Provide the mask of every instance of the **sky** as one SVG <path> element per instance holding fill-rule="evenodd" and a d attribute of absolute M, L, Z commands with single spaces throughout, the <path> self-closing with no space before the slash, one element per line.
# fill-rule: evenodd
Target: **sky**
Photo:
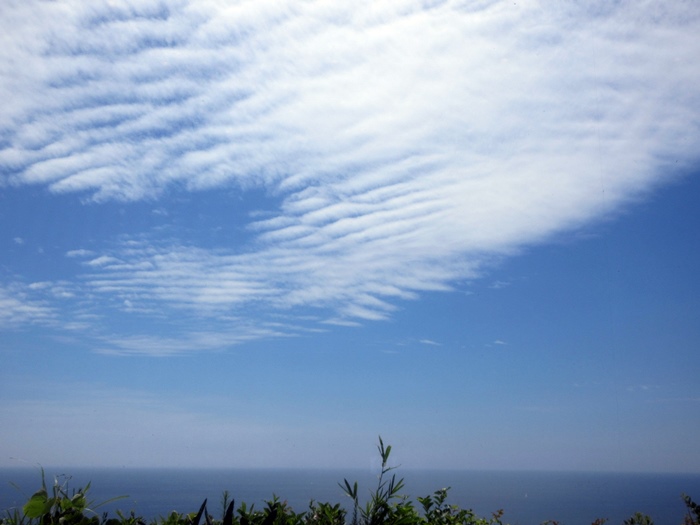
<path fill-rule="evenodd" d="M 700 206 L 700 4 L 694 1 L 587 2 L 386 0 L 348 2 L 172 0 L 168 1 L 3 0 L 0 14 L 0 466 L 241 467 L 377 467 L 377 435 L 393 446 L 392 458 L 406 468 L 700 472 L 700 385 Z"/>

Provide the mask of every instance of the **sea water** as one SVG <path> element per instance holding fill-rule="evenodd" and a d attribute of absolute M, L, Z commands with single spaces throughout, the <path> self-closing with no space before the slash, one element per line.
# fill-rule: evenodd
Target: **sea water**
<path fill-rule="evenodd" d="M 396 475 L 405 479 L 404 493 L 412 497 L 426 496 L 443 487 L 451 487 L 446 502 L 474 510 L 478 516 L 490 517 L 492 512 L 504 509 L 503 521 L 512 525 L 535 525 L 554 519 L 563 525 L 588 525 L 598 518 L 607 518 L 610 524 L 620 524 L 637 511 L 650 515 L 657 525 L 682 525 L 686 509 L 680 494 L 685 493 L 700 502 L 700 474 L 634 474 L 550 472 L 499 472 L 398 470 Z M 55 476 L 61 484 L 67 480 L 69 489 L 77 489 L 91 482 L 89 498 L 97 503 L 116 496 L 129 496 L 96 509 L 101 515 L 105 510 L 113 517 L 117 508 L 126 513 L 132 511 L 148 520 L 166 515 L 173 511 L 183 513 L 196 512 L 204 499 L 208 497 L 208 511 L 215 517 L 222 517 L 221 496 L 226 489 L 239 505 L 242 501 L 260 510 L 275 494 L 298 512 L 306 511 L 310 501 L 338 503 L 349 509 L 350 502 L 337 484 L 345 479 L 358 483 L 361 495 L 367 496 L 377 483 L 376 474 L 362 470 L 311 470 L 155 469 L 83 468 L 67 469 L 45 468 L 47 485 L 53 484 Z M 0 510 L 21 507 L 29 496 L 40 487 L 41 475 L 39 469 L 24 468 L 20 469 L 0 469 Z"/>

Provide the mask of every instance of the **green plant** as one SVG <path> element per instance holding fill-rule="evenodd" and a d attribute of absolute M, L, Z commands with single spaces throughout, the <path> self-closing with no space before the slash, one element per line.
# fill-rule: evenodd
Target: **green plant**
<path fill-rule="evenodd" d="M 687 512 L 684 519 L 684 525 L 700 525 L 700 505 L 695 503 L 688 495 L 682 493 L 682 497 L 687 508 Z"/>
<path fill-rule="evenodd" d="M 0 525 L 25 525 L 27 521 L 22 513 L 20 513 L 18 509 L 14 508 L 15 509 L 9 509 L 5 511 L 5 517 L 0 519 Z"/>
<path fill-rule="evenodd" d="M 417 499 L 423 508 L 425 519 L 428 525 L 502 525 L 501 519 L 503 515 L 503 510 L 499 510 L 492 514 L 490 519 L 482 518 L 477 516 L 472 509 L 463 509 L 455 505 L 447 505 L 446 502 L 447 495 L 450 487 L 437 490 L 432 496 L 418 497 Z"/>
<path fill-rule="evenodd" d="M 141 516 L 136 516 L 133 509 L 128 516 L 124 515 L 119 509 L 116 512 L 118 518 L 110 518 L 103 522 L 103 525 L 147 525 Z"/>
<path fill-rule="evenodd" d="M 237 511 L 238 517 L 233 516 L 233 508 L 230 504 L 232 525 L 304 525 L 306 523 L 307 513 L 297 513 L 285 502 L 280 501 L 278 497 L 274 495 L 272 499 L 266 502 L 266 507 L 259 511 L 255 511 L 252 504 L 249 510 L 244 502 Z M 225 520 L 223 525 L 231 525 Z"/>
<path fill-rule="evenodd" d="M 638 512 L 625 521 L 624 519 L 624 525 L 654 525 L 651 517 L 647 515 Z"/>
<path fill-rule="evenodd" d="M 63 475 L 63 481 L 59 483 L 59 477 L 55 477 L 50 496 L 46 485 L 44 468 L 41 468 L 41 488 L 32 495 L 22 508 L 22 514 L 16 509 L 3 521 L 10 525 L 98 525 L 102 522 L 95 509 L 107 503 L 126 497 L 127 496 L 119 496 L 97 504 L 87 499 L 90 483 L 84 488 L 73 490 L 69 493 L 68 484 L 71 478 Z M 106 521 L 106 516 L 103 516 L 102 521 Z"/>
<path fill-rule="evenodd" d="M 411 513 L 412 507 L 399 493 L 404 486 L 404 479 L 397 480 L 394 473 L 389 480 L 384 477 L 397 467 L 388 467 L 388 460 L 392 449 L 391 445 L 385 446 L 380 435 L 378 448 L 382 461 L 377 487 L 364 507 L 360 507 L 357 482 L 352 485 L 344 478 L 344 486 L 339 484 L 344 493 L 353 500 L 353 512 L 352 525 L 358 525 L 358 510 L 361 525 L 379 525 L 390 522 L 403 523 L 415 517 L 415 512 Z M 401 500 L 392 506 L 392 500 Z M 389 520 L 393 513 L 394 520 Z"/>
<path fill-rule="evenodd" d="M 345 479 L 341 489 L 353 502 L 353 514 L 351 525 L 502 525 L 501 519 L 503 515 L 503 510 L 496 511 L 489 519 L 479 517 L 470 509 L 463 509 L 453 505 L 446 505 L 446 499 L 449 488 L 438 489 L 433 495 L 417 498 L 423 509 L 423 516 L 419 514 L 407 496 L 399 494 L 404 487 L 404 479 L 397 479 L 394 473 L 389 479 L 386 474 L 398 467 L 389 467 L 388 462 L 392 446 L 385 446 L 380 435 L 378 449 L 382 462 L 377 488 L 370 495 L 370 499 L 364 507 L 360 506 L 357 481 L 352 485 Z"/>
<path fill-rule="evenodd" d="M 230 498 L 230 494 L 228 490 L 224 490 L 221 497 L 222 519 L 222 523 L 228 525 L 232 525 L 233 513 L 233 509 L 235 501 Z"/>
<path fill-rule="evenodd" d="M 317 503 L 312 500 L 309 505 L 305 521 L 306 525 L 345 525 L 346 510 L 342 508 L 340 504 L 331 505 L 330 503 Z"/>
<path fill-rule="evenodd" d="M 199 524 L 203 515 L 204 516 L 208 525 L 212 525 L 212 521 L 206 510 L 207 500 L 206 498 L 201 505 L 197 513 L 182 514 L 175 511 L 173 511 L 165 517 L 160 517 L 151 524 L 153 525 L 199 525 Z"/>

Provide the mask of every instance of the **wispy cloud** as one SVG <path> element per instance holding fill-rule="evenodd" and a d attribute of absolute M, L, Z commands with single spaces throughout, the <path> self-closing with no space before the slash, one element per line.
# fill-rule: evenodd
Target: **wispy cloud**
<path fill-rule="evenodd" d="M 72 258 L 85 257 L 93 256 L 94 252 L 84 249 L 78 249 L 74 250 L 71 250 L 65 253 L 66 257 Z"/>
<path fill-rule="evenodd" d="M 13 283 L 5 286 L 0 285 L 0 328 L 5 329 L 32 323 L 47 323 L 52 321 L 56 317 L 56 312 L 49 305 L 47 301 L 44 301 L 32 296 L 32 292 L 33 288 L 25 286 L 19 283 Z"/>
<path fill-rule="evenodd" d="M 175 355 L 194 354 L 206 351 L 218 351 L 250 341 L 264 338 L 289 337 L 301 331 L 291 326 L 263 326 L 251 326 L 243 320 L 235 330 L 222 328 L 218 330 L 209 332 L 198 331 L 193 329 L 185 333 L 180 337 L 161 337 L 153 335 L 103 337 L 94 349 L 95 352 L 107 355 L 132 356 L 137 355 L 157 357 L 167 357 Z"/>
<path fill-rule="evenodd" d="M 639 384 L 635 385 L 631 385 L 627 386 L 626 390 L 629 392 L 648 392 L 659 389 L 659 386 L 655 385 Z"/>
<path fill-rule="evenodd" d="M 121 262 L 117 258 L 106 256 L 101 256 L 96 258 L 95 258 L 85 262 L 86 265 L 93 267 L 113 266 Z"/>
<path fill-rule="evenodd" d="M 28 290 L 37 291 L 46 291 L 52 296 L 59 299 L 66 299 L 73 298 L 76 293 L 71 283 L 67 281 L 51 282 L 44 281 L 31 283 L 27 287 Z"/>
<path fill-rule="evenodd" d="M 8 103 L 0 118 L 0 168 L 3 184 L 47 186 L 52 192 L 81 192 L 96 201 L 157 198 L 167 191 L 196 191 L 217 187 L 263 188 L 282 204 L 246 225 L 254 238 L 244 246 L 213 249 L 175 241 L 158 245 L 142 238 L 93 253 L 77 250 L 66 255 L 87 258 L 85 281 L 91 292 L 133 311 L 186 309 L 211 317 L 253 306 L 270 309 L 319 308 L 326 323 L 344 324 L 389 318 L 399 302 L 428 290 L 449 290 L 454 281 L 477 277 L 487 257 L 507 253 L 615 211 L 664 180 L 668 163 L 688 164 L 697 159 L 700 70 L 693 66 L 700 51 L 697 35 L 700 11 L 694 3 L 558 6 L 491 1 L 474 6 L 442 1 L 427 8 L 413 1 L 340 4 L 259 1 L 230 4 L 213 1 L 139 4 L 116 0 L 105 4 L 26 2 L 6 6 L 0 25 L 5 50 L 0 57 L 0 96 Z M 153 213 L 168 214 L 160 204 Z"/>

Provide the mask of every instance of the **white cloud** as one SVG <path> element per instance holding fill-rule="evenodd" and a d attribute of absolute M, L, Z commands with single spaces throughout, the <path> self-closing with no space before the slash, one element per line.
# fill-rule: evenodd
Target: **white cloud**
<path fill-rule="evenodd" d="M 476 277 L 488 255 L 511 253 L 559 232 L 615 212 L 672 176 L 666 168 L 672 162 L 687 166 L 697 159 L 700 70 L 693 66 L 700 51 L 700 8 L 693 2 L 565 5 L 487 1 L 477 7 L 447 1 L 428 8 L 412 1 L 335 4 L 260 1 L 239 3 L 182 1 L 157 6 L 116 1 L 106 4 L 26 2 L 10 4 L 0 23 L 4 46 L 0 59 L 0 95 L 9 109 L 0 116 L 0 164 L 5 184 L 42 184 L 57 192 L 87 192 L 96 200 L 153 198 L 171 188 L 262 187 L 282 200 L 274 214 L 248 224 L 256 238 L 242 249 L 212 250 L 173 242 L 170 246 L 122 245 L 87 262 L 93 273 L 86 277 L 92 290 L 136 311 L 158 310 L 157 303 L 215 315 L 254 304 L 274 309 L 313 307 L 327 310 L 327 323 L 387 319 L 399 301 L 428 290 L 449 290 L 452 282 Z M 93 257 L 93 253 L 75 249 L 68 257 Z"/>
<path fill-rule="evenodd" d="M 98 267 L 112 265 L 121 261 L 113 257 L 105 256 L 100 256 L 89 261 L 85 262 L 86 265 L 94 267 Z"/>
<path fill-rule="evenodd" d="M 351 327 L 356 327 L 361 326 L 361 323 L 354 321 L 350 321 L 346 319 L 333 318 L 322 321 L 325 324 L 340 326 Z"/>
<path fill-rule="evenodd" d="M 385 319 L 395 308 L 388 300 L 413 298 L 412 290 L 431 290 L 446 289 L 442 281 L 447 272 L 444 268 L 431 268 L 426 262 L 406 260 L 407 266 L 398 274 L 394 273 L 393 257 L 383 257 L 381 242 L 365 253 L 347 249 L 333 250 L 332 243 L 302 250 L 298 248 L 272 247 L 255 253 L 226 255 L 192 247 L 176 246 L 158 247 L 153 245 L 131 243 L 118 252 L 121 263 L 111 263 L 117 258 L 107 255 L 97 258 L 92 266 L 97 268 L 108 262 L 109 266 L 86 277 L 86 283 L 97 293 L 117 296 L 137 304 L 132 297 L 137 296 L 143 307 L 151 307 L 160 302 L 206 314 L 218 315 L 231 309 L 243 309 L 251 304 L 263 304 L 280 310 L 298 307 L 332 308 L 345 317 L 369 320 Z"/>
<path fill-rule="evenodd" d="M 32 323 L 43 323 L 50 322 L 55 316 L 55 311 L 46 302 L 30 296 L 31 292 L 38 288 L 30 286 L 24 286 L 19 283 L 12 283 L 4 285 L 0 283 L 0 328 L 5 329 Z"/>
<path fill-rule="evenodd" d="M 299 324 L 260 319 L 253 322 L 248 319 L 227 317 L 220 318 L 214 323 L 204 323 L 184 317 L 180 320 L 177 333 L 173 334 L 171 328 L 170 335 L 156 335 L 159 326 L 153 325 L 151 333 L 144 335 L 124 335 L 120 334 L 97 337 L 92 344 L 94 352 L 107 355 L 122 356 L 137 356 L 166 357 L 224 350 L 253 340 L 289 337 L 296 337 L 311 330 Z M 126 312 L 140 311 L 135 307 L 127 307 Z M 206 324 L 206 328 L 201 327 Z"/>
<path fill-rule="evenodd" d="M 76 258 L 89 257 L 94 256 L 94 252 L 84 249 L 77 249 L 75 250 L 71 250 L 65 253 L 66 257 L 72 258 Z"/>

